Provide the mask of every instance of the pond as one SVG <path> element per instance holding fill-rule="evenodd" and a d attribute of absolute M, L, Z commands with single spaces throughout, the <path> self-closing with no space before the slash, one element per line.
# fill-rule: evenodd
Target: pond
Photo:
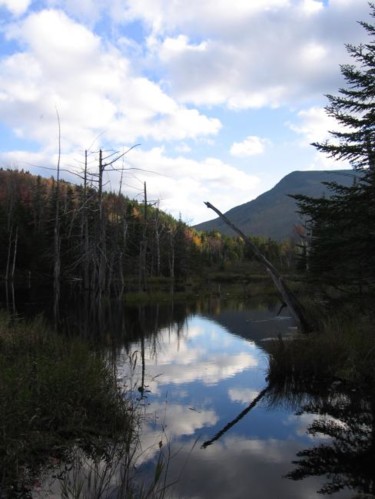
<path fill-rule="evenodd" d="M 289 340 L 297 334 L 294 322 L 286 308 L 280 310 L 280 303 L 273 297 L 259 296 L 244 300 L 233 300 L 228 297 L 214 297 L 188 304 L 177 304 L 173 301 L 157 305 L 138 305 L 108 304 L 100 310 L 85 297 L 72 295 L 62 306 L 60 317 L 65 331 L 94 339 L 107 351 L 116 368 L 119 386 L 127 396 L 132 396 L 142 415 L 139 442 L 133 462 L 136 466 L 135 479 L 139 486 L 151 487 L 156 474 L 160 473 L 155 489 L 157 497 L 203 499 L 220 498 L 243 499 L 248 498 L 311 499 L 323 496 L 318 492 L 333 493 L 335 498 L 353 498 L 356 493 L 374 491 L 374 473 L 373 469 L 374 443 L 373 403 L 357 393 L 348 393 L 345 388 L 337 385 L 327 394 L 305 393 L 303 397 L 285 392 L 276 394 L 269 390 L 267 378 L 269 340 L 281 336 Z M 44 307 L 34 296 L 22 295 L 22 314 L 32 315 Z M 112 486 L 110 495 L 102 497 L 121 497 Z"/>
<path fill-rule="evenodd" d="M 143 483 L 152 481 L 161 453 L 168 471 L 162 486 L 166 486 L 166 497 L 191 498 L 261 498 L 296 499 L 322 497 L 316 492 L 324 486 L 326 477 L 308 477 L 299 481 L 286 480 L 285 475 L 293 470 L 297 452 L 327 442 L 328 437 L 322 433 L 313 437 L 305 431 L 314 420 L 315 414 L 296 414 L 296 408 L 284 403 L 270 405 L 266 397 L 262 398 L 262 392 L 267 385 L 266 374 L 268 365 L 267 342 L 278 335 L 289 336 L 295 334 L 294 324 L 286 309 L 278 316 L 278 306 L 258 301 L 242 304 L 217 300 L 187 315 L 184 321 L 153 329 L 153 334 L 143 329 L 142 339 L 131 343 L 118 354 L 117 361 L 119 379 L 129 388 L 129 378 L 144 407 L 144 416 L 138 460 L 138 479 Z M 335 497 L 354 497 L 347 491 L 340 491 Z M 138 361 L 129 372 L 129 356 Z"/>

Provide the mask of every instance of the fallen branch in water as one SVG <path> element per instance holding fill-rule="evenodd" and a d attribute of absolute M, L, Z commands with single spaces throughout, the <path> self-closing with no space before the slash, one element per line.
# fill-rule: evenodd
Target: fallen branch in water
<path fill-rule="evenodd" d="M 262 263 L 266 270 L 270 275 L 275 285 L 296 321 L 299 323 L 301 331 L 308 332 L 312 330 L 312 327 L 307 318 L 304 308 L 292 291 L 288 287 L 280 274 L 270 261 L 263 255 L 255 244 L 237 227 L 223 214 L 209 202 L 205 202 L 206 206 L 216 212 L 223 221 L 236 232 L 241 236 L 246 244 L 252 251 L 259 261 Z"/>

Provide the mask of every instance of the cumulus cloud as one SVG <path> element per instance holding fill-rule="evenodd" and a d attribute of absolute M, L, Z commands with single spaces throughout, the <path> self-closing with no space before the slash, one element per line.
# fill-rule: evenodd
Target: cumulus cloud
<path fill-rule="evenodd" d="M 218 119 L 206 117 L 196 109 L 190 109 L 178 103 L 164 92 L 158 84 L 142 76 L 133 75 L 129 61 L 116 48 L 103 42 L 101 38 L 82 25 L 72 20 L 64 12 L 50 9 L 31 14 L 24 20 L 8 27 L 6 34 L 8 41 L 16 41 L 22 48 L 0 61 L 1 80 L 0 89 L 1 110 L 0 119 L 18 133 L 46 146 L 51 140 L 51 130 L 56 123 L 56 107 L 61 117 L 65 147 L 69 150 L 86 147 L 100 132 L 105 131 L 107 141 L 114 145 L 131 143 L 142 138 L 157 140 L 183 140 L 217 133 L 221 125 Z"/>
<path fill-rule="evenodd" d="M 299 143 L 302 148 L 311 147 L 311 143 L 322 143 L 327 140 L 332 143 L 336 142 L 329 133 L 331 131 L 346 131 L 344 127 L 326 113 L 325 109 L 321 107 L 313 107 L 299 111 L 296 116 L 296 121 L 287 124 L 291 129 L 302 138 Z M 310 164 L 309 169 L 314 170 L 323 170 L 349 167 L 348 163 L 344 162 L 339 163 L 321 152 L 316 152 Z"/>
<path fill-rule="evenodd" d="M 210 32 L 224 30 L 228 28 L 228 23 L 230 24 L 247 21 L 252 17 L 261 12 L 275 11 L 279 9 L 290 5 L 290 0 L 253 0 L 249 2 L 245 0 L 238 0 L 234 9 L 231 3 L 226 0 L 206 0 L 203 2 L 198 0 L 194 0 L 188 4 L 182 0 L 178 0 L 172 3 L 167 0 L 128 0 L 127 5 L 127 12 L 130 17 L 135 18 L 140 18 L 155 31 L 160 32 L 164 32 L 175 29 L 188 29 L 191 31 L 197 29 Z"/>
<path fill-rule="evenodd" d="M 255 197 L 260 180 L 257 176 L 246 173 L 223 161 L 215 158 L 205 158 L 201 160 L 186 157 L 182 155 L 174 156 L 169 156 L 163 148 L 154 148 L 145 152 L 141 146 L 129 154 L 126 161 L 129 166 L 141 169 L 148 170 L 148 172 L 137 171 L 134 180 L 130 177 L 129 182 L 140 189 L 144 180 L 147 182 L 149 197 L 155 201 L 159 200 L 161 208 L 174 216 L 178 218 L 181 212 L 184 216 L 184 221 L 189 222 L 193 220 L 197 223 L 206 220 L 212 216 L 203 202 L 208 201 L 225 211 L 234 206 L 232 196 L 235 191 L 238 203 L 248 201 L 251 197 Z"/>
<path fill-rule="evenodd" d="M 233 156 L 244 157 L 248 156 L 259 155 L 263 153 L 267 144 L 267 140 L 256 136 L 248 136 L 245 140 L 241 142 L 237 142 L 232 145 L 230 151 Z"/>
<path fill-rule="evenodd" d="M 20 15 L 27 11 L 27 10 L 31 3 L 31 0 L 0 0 L 0 8 L 4 7 L 10 12 L 14 15 Z"/>
<path fill-rule="evenodd" d="M 329 132 L 331 130 L 338 130 L 339 126 L 337 122 L 327 114 L 324 108 L 318 107 L 314 107 L 300 111 L 297 114 L 298 121 L 288 124 L 293 131 L 302 136 L 302 145 L 309 145 L 313 142 L 322 142 L 326 140 L 330 137 Z"/>
<path fill-rule="evenodd" d="M 146 0 L 128 2 L 129 15 L 144 22 L 152 32 L 149 48 L 164 67 L 165 78 L 170 81 L 172 93 L 181 100 L 199 105 L 223 104 L 233 109 L 267 106 L 278 106 L 286 102 L 291 104 L 304 99 L 311 94 L 320 95 L 336 86 L 340 81 L 336 66 L 331 62 L 337 60 L 344 62 L 348 59 L 342 39 L 332 35 L 332 25 L 341 34 L 345 32 L 348 40 L 354 43 L 362 36 L 361 29 L 353 20 L 367 16 L 368 6 L 366 2 L 330 2 L 330 8 L 325 8 L 320 0 L 300 0 L 293 4 L 289 1 L 241 2 L 234 8 L 229 1 L 216 2 L 210 1 L 201 2 L 193 8 L 180 0 L 172 3 L 161 0 L 152 2 Z"/>

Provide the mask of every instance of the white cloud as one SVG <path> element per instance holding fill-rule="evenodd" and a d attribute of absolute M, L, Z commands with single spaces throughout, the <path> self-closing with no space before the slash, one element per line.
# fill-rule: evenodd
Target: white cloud
<path fill-rule="evenodd" d="M 141 182 L 146 181 L 150 199 L 160 200 L 160 207 L 164 210 L 178 218 L 180 212 L 184 214 L 184 221 L 189 222 L 194 219 L 195 223 L 212 218 L 213 213 L 209 212 L 204 204 L 205 201 L 209 201 L 222 211 L 226 211 L 233 206 L 233 192 L 238 203 L 247 202 L 252 195 L 255 197 L 259 183 L 259 177 L 241 171 L 233 166 L 215 158 L 205 158 L 200 161 L 182 156 L 172 157 L 168 156 L 163 148 L 154 148 L 148 151 L 139 148 L 128 155 L 127 162 L 130 166 L 148 170 L 155 173 L 137 172 L 138 184 L 141 188 Z"/>
<path fill-rule="evenodd" d="M 302 145 L 309 145 L 313 142 L 321 142 L 329 138 L 329 130 L 336 129 L 337 127 L 337 122 L 327 114 L 324 108 L 318 107 L 314 107 L 298 112 L 297 115 L 298 121 L 294 123 L 289 123 L 289 126 L 293 131 L 302 136 Z"/>
<path fill-rule="evenodd" d="M 15 39 L 24 43 L 29 51 L 35 56 L 46 69 L 54 70 L 58 70 L 62 75 L 70 69 L 83 70 L 90 67 L 100 47 L 100 38 L 95 35 L 83 26 L 71 20 L 64 12 L 55 10 L 43 10 L 36 13 L 30 14 L 23 22 L 11 25 L 7 32 L 8 38 Z M 79 66 L 86 61 L 83 67 Z"/>
<path fill-rule="evenodd" d="M 241 142 L 237 142 L 232 145 L 230 151 L 233 156 L 244 157 L 248 156 L 259 155 L 263 153 L 267 144 L 267 140 L 256 136 L 248 136 L 245 140 Z"/>
<path fill-rule="evenodd" d="M 246 0 L 236 0 L 235 8 L 231 2 L 224 0 L 207 0 L 203 1 L 195 0 L 187 3 L 182 0 L 177 0 L 173 2 L 166 0 L 128 0 L 127 14 L 132 18 L 140 18 L 156 32 L 162 32 L 170 30 L 181 29 L 187 27 L 191 29 L 196 28 L 208 30 L 213 28 L 220 30 L 230 24 L 247 21 L 259 12 L 267 12 L 271 10 L 275 10 L 290 6 L 290 0 L 253 0 L 250 2 Z"/>
<path fill-rule="evenodd" d="M 149 48 L 154 59 L 161 62 L 164 78 L 170 83 L 172 93 L 180 100 L 198 105 L 227 105 L 231 110 L 265 106 L 279 106 L 286 102 L 294 104 L 312 94 L 320 95 L 337 87 L 340 80 L 338 68 L 332 61 L 344 62 L 348 60 L 341 33 L 346 32 L 346 41 L 354 42 L 363 36 L 362 29 L 354 20 L 367 15 L 368 6 L 365 0 L 360 2 L 351 0 L 344 4 L 336 2 L 326 8 L 319 0 L 303 0 L 293 3 L 289 1 L 257 2 L 238 2 L 235 9 L 230 1 L 206 1 L 194 6 L 178 1 L 172 3 L 159 0 L 151 3 L 150 1 L 129 2 L 129 15 L 144 22 L 152 32 Z M 332 25 L 340 36 L 332 35 Z"/>
<path fill-rule="evenodd" d="M 0 9 L 2 6 L 4 7 L 10 12 L 14 15 L 20 15 L 27 11 L 28 8 L 31 3 L 31 0 L 0 0 Z"/>
<path fill-rule="evenodd" d="M 307 14 L 314 14 L 320 11 L 324 8 L 323 3 L 321 0 L 303 0 L 301 9 Z"/>
<path fill-rule="evenodd" d="M 338 123 L 335 119 L 328 115 L 324 108 L 320 107 L 313 107 L 299 111 L 296 115 L 296 121 L 287 123 L 288 127 L 301 137 L 298 145 L 302 148 L 312 148 L 312 143 L 323 143 L 327 140 L 331 143 L 335 143 L 335 140 L 328 131 L 347 131 L 343 126 Z M 313 155 L 312 159 L 306 169 L 311 170 L 318 170 L 341 169 L 349 167 L 349 163 L 342 161 L 339 162 L 327 156 L 324 152 L 317 152 Z"/>
<path fill-rule="evenodd" d="M 303 110 L 297 113 L 297 120 L 293 123 L 289 123 L 289 128 L 302 137 L 301 145 L 305 147 L 309 146 L 313 143 L 324 143 L 327 139 L 331 143 L 335 143 L 335 140 L 329 132 L 332 131 L 339 131 L 343 132 L 348 130 L 344 126 L 339 123 L 332 117 L 328 115 L 324 108 L 318 107 L 311 107 L 311 108 Z M 321 153 L 322 156 L 325 156 Z"/>
<path fill-rule="evenodd" d="M 167 37 L 164 41 L 163 47 L 166 49 L 165 54 L 166 56 L 175 53 L 190 51 L 191 52 L 204 52 L 207 47 L 207 42 L 203 42 L 199 44 L 194 45 L 189 43 L 188 37 L 184 35 L 179 35 L 175 38 Z M 160 56 L 163 57 L 163 54 Z"/>
<path fill-rule="evenodd" d="M 46 10 L 29 15 L 24 21 L 8 27 L 7 40 L 17 40 L 24 48 L 0 60 L 1 81 L 0 88 L 1 109 L 0 119 L 19 134 L 37 141 L 45 147 L 51 145 L 51 136 L 56 136 L 50 131 L 56 129 L 56 107 L 60 113 L 65 152 L 86 148 L 98 134 L 104 131 L 106 140 L 113 145 L 131 144 L 141 139 L 166 140 L 181 140 L 217 133 L 221 126 L 219 120 L 205 116 L 196 109 L 190 109 L 178 103 L 164 92 L 158 84 L 142 76 L 133 75 L 129 61 L 114 47 L 105 43 L 88 29 L 69 18 L 62 11 Z"/>
<path fill-rule="evenodd" d="M 126 20 L 126 11 L 124 6 L 125 0 L 112 0 L 109 2 L 106 0 L 82 0 L 78 1 L 74 0 L 44 0 L 44 2 L 48 7 L 65 11 L 68 15 L 88 26 L 94 27 L 96 23 L 100 23 L 107 18 L 110 18 L 113 26 Z"/>

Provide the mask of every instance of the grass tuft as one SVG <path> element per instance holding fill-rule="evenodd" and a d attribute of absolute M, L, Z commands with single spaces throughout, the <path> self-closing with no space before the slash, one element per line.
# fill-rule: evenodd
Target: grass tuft
<path fill-rule="evenodd" d="M 87 344 L 77 339 L 68 339 L 48 330 L 42 318 L 37 318 L 31 322 L 13 321 L 7 314 L 0 314 L 0 483 L 1 491 L 14 497 L 27 497 L 27 493 L 42 468 L 68 458 L 72 449 L 77 446 L 94 458 L 105 458 L 109 451 L 111 439 L 129 440 L 132 434 L 135 419 L 127 402 L 119 392 L 114 374 L 107 366 L 104 358 L 90 350 Z"/>
<path fill-rule="evenodd" d="M 375 338 L 372 332 L 371 321 L 367 318 L 348 314 L 345 318 L 341 316 L 334 316 L 322 319 L 319 332 L 299 337 L 290 341 L 280 338 L 269 344 L 267 348 L 270 354 L 268 378 L 271 383 L 278 384 L 281 380 L 286 381 L 297 390 L 299 386 L 314 386 L 332 383 L 335 379 L 365 387 L 375 386 Z"/>

